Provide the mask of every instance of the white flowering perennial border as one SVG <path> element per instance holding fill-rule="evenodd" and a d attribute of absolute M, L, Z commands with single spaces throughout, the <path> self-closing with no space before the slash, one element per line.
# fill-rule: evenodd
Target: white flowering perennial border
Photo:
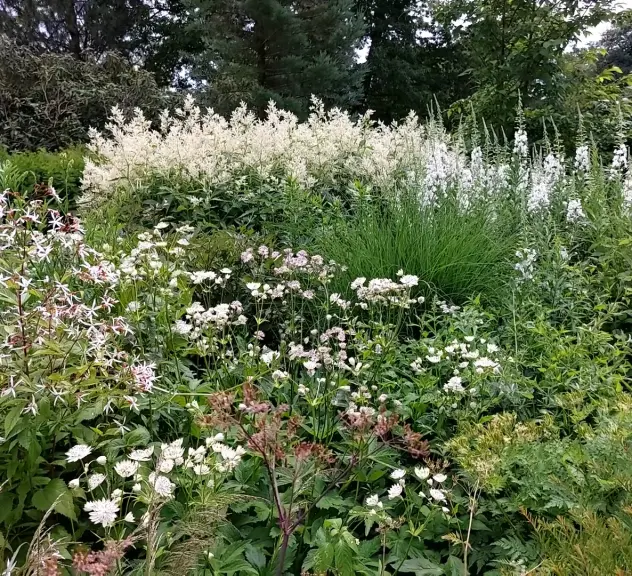
<path fill-rule="evenodd" d="M 270 104 L 264 121 L 241 105 L 228 121 L 210 110 L 203 113 L 190 96 L 175 114 L 163 113 L 159 130 L 153 129 L 140 111 L 128 122 L 115 107 L 108 128 L 108 136 L 92 131 L 90 147 L 100 160 L 85 159 L 83 204 L 96 207 L 122 186 L 132 186 L 153 175 L 170 176 L 176 173 L 181 177 L 201 180 L 209 185 L 222 184 L 236 180 L 246 172 L 254 171 L 262 178 L 290 177 L 309 190 L 334 183 L 342 185 L 360 181 L 382 190 L 395 190 L 403 186 L 414 190 L 422 203 L 433 204 L 449 189 L 457 190 L 459 203 L 465 210 L 477 199 L 494 201 L 500 192 L 514 189 L 519 191 L 529 212 L 538 213 L 548 209 L 554 196 L 571 197 L 575 175 L 583 179 L 590 169 L 590 149 L 584 145 L 578 146 L 574 161 L 567 162 L 561 155 L 552 151 L 530 158 L 527 133 L 521 127 L 515 133 L 513 154 L 505 155 L 505 159 L 487 159 L 479 146 L 466 155 L 460 141 L 452 138 L 436 123 L 421 125 L 412 112 L 403 122 L 387 126 L 370 122 L 370 113 L 354 121 L 349 114 L 338 109 L 326 112 L 322 103 L 315 98 L 309 119 L 302 123 L 293 115 Z M 616 148 L 610 171 L 613 178 L 623 178 L 627 190 L 632 188 L 627 149 L 621 144 Z M 210 279 L 202 272 L 193 277 L 194 283 Z M 631 207 L 632 199 L 623 193 L 624 207 Z M 204 199 L 191 197 L 192 205 L 200 204 Z M 571 218 L 580 210 L 573 207 Z"/>

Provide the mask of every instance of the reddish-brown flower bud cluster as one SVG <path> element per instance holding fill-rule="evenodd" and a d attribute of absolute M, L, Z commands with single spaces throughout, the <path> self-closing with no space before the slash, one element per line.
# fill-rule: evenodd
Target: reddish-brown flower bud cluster
<path fill-rule="evenodd" d="M 92 576 L 106 576 L 113 569 L 116 564 L 124 555 L 127 548 L 133 544 L 132 538 L 128 538 L 120 541 L 107 541 L 103 550 L 95 552 L 87 550 L 81 550 L 76 552 L 73 556 L 73 568 L 80 572 L 84 572 Z"/>

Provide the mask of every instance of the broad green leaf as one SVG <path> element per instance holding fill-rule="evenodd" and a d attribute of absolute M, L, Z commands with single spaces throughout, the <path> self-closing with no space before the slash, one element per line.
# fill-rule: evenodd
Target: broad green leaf
<path fill-rule="evenodd" d="M 49 510 L 55 503 L 58 498 L 61 498 L 57 504 L 61 503 L 64 495 L 70 495 L 70 502 L 72 502 L 72 496 L 63 480 L 59 479 L 53 479 L 42 489 L 35 492 L 32 498 L 32 503 L 35 508 L 44 512 Z M 68 512 L 68 500 L 64 500 L 62 507 L 64 515 Z"/>

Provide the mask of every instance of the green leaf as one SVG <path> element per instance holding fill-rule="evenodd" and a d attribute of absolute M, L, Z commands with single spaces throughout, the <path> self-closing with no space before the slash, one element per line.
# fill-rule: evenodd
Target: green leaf
<path fill-rule="evenodd" d="M 4 427 L 5 437 L 8 437 L 10 433 L 13 429 L 19 420 L 24 406 L 22 402 L 22 404 L 16 405 L 8 414 L 5 419 Z"/>
<path fill-rule="evenodd" d="M 413 572 L 417 576 L 440 576 L 445 573 L 442 568 L 426 558 L 421 557 L 419 558 L 406 559 L 402 564 L 399 570 L 402 572 Z M 461 573 L 459 576 L 463 576 Z"/>
<path fill-rule="evenodd" d="M 450 576 L 462 576 L 465 572 L 464 565 L 461 559 L 455 556 L 450 555 L 447 562 L 445 566 L 446 570 L 446 574 Z"/>
<path fill-rule="evenodd" d="M 261 549 L 256 547 L 251 544 L 247 544 L 245 550 L 245 555 L 247 560 L 254 566 L 258 568 L 262 568 L 265 567 L 266 559 L 264 554 Z"/>
<path fill-rule="evenodd" d="M 53 479 L 48 483 L 44 489 L 39 490 L 33 495 L 32 502 L 33 506 L 41 511 L 48 511 L 54 504 L 56 511 L 70 518 L 76 519 L 72 495 L 64 482 L 60 479 Z"/>
<path fill-rule="evenodd" d="M 347 509 L 353 507 L 354 503 L 341 497 L 337 494 L 329 494 L 320 499 L 316 504 L 316 508 L 321 509 L 329 509 L 334 508 L 339 510 L 343 509 Z"/>
<path fill-rule="evenodd" d="M 139 446 L 137 445 L 145 446 L 149 444 L 151 439 L 150 434 L 145 427 L 139 426 L 139 427 L 131 431 L 124 436 L 125 445 L 129 447 L 132 446 Z"/>
<path fill-rule="evenodd" d="M 11 493 L 4 491 L 6 492 L 0 492 L 0 525 L 7 518 L 13 507 L 13 496 Z"/>

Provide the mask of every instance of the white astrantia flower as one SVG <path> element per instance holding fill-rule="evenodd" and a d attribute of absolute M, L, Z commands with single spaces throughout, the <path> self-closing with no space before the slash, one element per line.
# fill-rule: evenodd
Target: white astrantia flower
<path fill-rule="evenodd" d="M 447 478 L 447 476 L 443 474 L 440 473 L 433 476 L 433 480 L 439 484 L 444 482 Z"/>
<path fill-rule="evenodd" d="M 453 376 L 443 387 L 446 392 L 462 393 L 464 391 L 464 387 L 462 385 L 462 379 L 457 376 Z"/>
<path fill-rule="evenodd" d="M 175 460 L 184 456 L 184 449 L 182 446 L 183 440 L 182 438 L 176 440 L 170 444 L 162 444 L 161 448 L 162 452 L 162 457 L 166 459 Z"/>
<path fill-rule="evenodd" d="M 128 513 L 124 518 L 125 521 L 130 523 L 134 523 L 136 521 L 132 512 L 128 512 Z"/>
<path fill-rule="evenodd" d="M 366 505 L 370 507 L 378 507 L 380 504 L 379 496 L 377 494 L 373 494 L 366 499 Z"/>
<path fill-rule="evenodd" d="M 446 500 L 445 492 L 443 490 L 430 488 L 429 492 L 431 497 L 435 500 L 441 502 L 445 502 Z"/>
<path fill-rule="evenodd" d="M 390 474 L 390 478 L 395 480 L 399 480 L 405 477 L 406 473 L 406 470 L 402 469 L 396 469 Z"/>
<path fill-rule="evenodd" d="M 93 490 L 102 484 L 106 479 L 105 475 L 100 473 L 96 473 L 88 476 L 88 487 L 91 492 Z"/>
<path fill-rule="evenodd" d="M 139 483 L 135 483 L 132 487 L 132 492 L 137 493 L 141 492 L 142 488 L 141 484 Z"/>
<path fill-rule="evenodd" d="M 400 278 L 400 283 L 405 286 L 409 287 L 413 287 L 418 285 L 418 277 L 413 275 L 405 275 Z"/>
<path fill-rule="evenodd" d="M 84 444 L 78 444 L 66 452 L 67 458 L 66 457 L 67 462 L 75 462 L 81 460 L 85 458 L 92 452 L 92 448 Z"/>
<path fill-rule="evenodd" d="M 414 467 L 414 472 L 418 479 L 422 480 L 426 480 L 430 475 L 430 469 L 426 467 Z"/>
<path fill-rule="evenodd" d="M 171 472 L 175 464 L 175 461 L 170 459 L 161 459 L 157 467 L 158 471 L 162 473 L 167 473 Z"/>
<path fill-rule="evenodd" d="M 195 464 L 192 469 L 195 474 L 199 476 L 206 475 L 210 474 L 210 469 L 208 465 L 204 464 Z"/>
<path fill-rule="evenodd" d="M 107 463 L 107 457 L 105 456 L 99 456 L 96 460 L 98 464 L 103 466 L 104 465 Z"/>
<path fill-rule="evenodd" d="M 80 480 L 79 478 L 75 478 L 75 479 L 69 481 L 68 484 L 69 488 L 71 489 L 75 489 L 79 487 L 80 485 Z"/>
<path fill-rule="evenodd" d="M 144 461 L 150 461 L 154 451 L 154 447 L 150 446 L 149 448 L 143 450 L 141 449 L 133 450 L 129 456 L 130 459 L 141 462 Z"/>
<path fill-rule="evenodd" d="M 401 496 L 401 495 L 403 491 L 403 486 L 400 484 L 394 484 L 389 488 L 388 493 L 388 499 L 391 500 L 395 499 Z"/>
<path fill-rule="evenodd" d="M 166 498 L 170 498 L 172 496 L 175 489 L 175 485 L 166 476 L 158 475 L 153 472 L 149 474 L 149 483 L 150 485 L 158 495 Z"/>
<path fill-rule="evenodd" d="M 139 467 L 139 463 L 131 460 L 123 460 L 115 464 L 114 469 L 115 471 L 120 477 L 125 478 L 130 477 L 135 475 Z"/>
<path fill-rule="evenodd" d="M 84 507 L 84 510 L 89 513 L 90 520 L 95 524 L 100 524 L 104 527 L 111 526 L 116 521 L 119 510 L 119 504 L 117 500 L 105 499 L 106 498 L 87 502 Z"/>

